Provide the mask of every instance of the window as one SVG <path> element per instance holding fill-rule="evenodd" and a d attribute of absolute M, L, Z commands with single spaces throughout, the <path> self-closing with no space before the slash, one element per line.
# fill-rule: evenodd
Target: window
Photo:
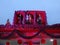
<path fill-rule="evenodd" d="M 33 22 L 32 23 L 33 16 L 29 14 L 28 13 L 25 17 L 25 23 L 28 24 L 32 24 Z"/>
<path fill-rule="evenodd" d="M 23 15 L 19 14 L 18 17 L 18 24 L 22 24 L 23 19 Z"/>
<path fill-rule="evenodd" d="M 40 14 L 38 15 L 36 15 L 36 20 L 37 24 L 42 24 L 42 20 L 41 22 L 42 19 Z"/>

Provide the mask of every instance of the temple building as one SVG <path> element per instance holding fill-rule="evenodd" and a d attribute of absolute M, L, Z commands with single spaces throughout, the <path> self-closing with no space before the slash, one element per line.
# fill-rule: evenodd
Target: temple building
<path fill-rule="evenodd" d="M 10 23 L 9 18 L 7 21 L 5 25 L 0 25 L 0 45 L 60 45 L 60 24 L 56 24 L 50 25 L 48 24 L 47 19 L 46 12 L 44 11 L 28 10 L 26 11 L 21 10 L 19 11 L 15 11 L 13 20 L 13 24 Z"/>

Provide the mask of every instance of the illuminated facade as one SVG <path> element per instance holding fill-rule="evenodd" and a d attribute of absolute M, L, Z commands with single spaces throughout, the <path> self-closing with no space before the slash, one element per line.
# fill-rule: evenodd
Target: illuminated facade
<path fill-rule="evenodd" d="M 3 43 L 3 41 L 6 41 L 4 42 L 4 45 L 6 44 L 6 45 L 18 45 L 18 44 L 21 44 L 21 45 L 59 45 L 59 43 L 60 41 L 59 41 L 60 39 L 59 38 L 60 38 L 60 24 L 53 24 L 53 25 L 48 25 L 47 21 L 46 12 L 45 11 L 21 11 L 21 10 L 20 11 L 15 11 L 15 14 L 14 14 L 13 24 L 10 24 L 9 19 L 7 21 L 6 25 L 0 25 L 0 42 Z M 49 41 L 52 41 L 50 42 L 51 44 L 49 44 Z M 16 43 L 14 43 L 14 41 L 16 41 Z M 48 43 L 46 43 L 47 41 Z M 13 41 L 14 40 L 14 41 Z M 13 41 L 13 42 L 12 41 Z M 52 43 L 51 42 L 52 42 Z M 11 44 L 10 44 L 11 43 Z M 13 43 L 14 43 L 14 44 Z"/>

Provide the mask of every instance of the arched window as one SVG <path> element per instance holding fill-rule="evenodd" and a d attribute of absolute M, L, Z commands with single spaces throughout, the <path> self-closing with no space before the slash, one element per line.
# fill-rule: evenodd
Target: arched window
<path fill-rule="evenodd" d="M 25 23 L 28 24 L 32 24 L 33 22 L 32 23 L 32 18 L 33 16 L 29 14 L 28 13 L 25 17 Z"/>
<path fill-rule="evenodd" d="M 38 15 L 36 15 L 36 20 L 37 24 L 42 24 L 42 19 L 40 14 Z"/>
<path fill-rule="evenodd" d="M 23 15 L 19 14 L 18 17 L 18 23 L 21 24 L 22 24 L 23 20 Z"/>

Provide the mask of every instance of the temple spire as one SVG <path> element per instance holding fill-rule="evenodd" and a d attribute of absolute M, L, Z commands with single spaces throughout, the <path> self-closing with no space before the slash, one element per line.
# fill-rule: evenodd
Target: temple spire
<path fill-rule="evenodd" d="M 7 19 L 6 25 L 11 25 L 9 19 Z"/>

